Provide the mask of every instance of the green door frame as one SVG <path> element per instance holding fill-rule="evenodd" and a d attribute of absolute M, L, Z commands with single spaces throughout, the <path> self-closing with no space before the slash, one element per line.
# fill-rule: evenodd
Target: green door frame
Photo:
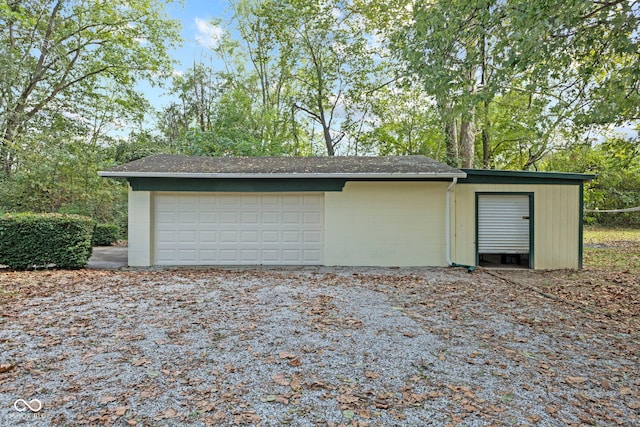
<path fill-rule="evenodd" d="M 480 196 L 487 195 L 523 195 L 528 196 L 529 200 L 529 269 L 534 269 L 534 235 L 535 226 L 534 215 L 534 192 L 519 192 L 497 191 L 495 192 L 487 191 L 475 193 L 475 261 L 478 267 L 480 263 L 479 244 L 479 211 L 478 207 L 479 205 L 478 201 Z"/>

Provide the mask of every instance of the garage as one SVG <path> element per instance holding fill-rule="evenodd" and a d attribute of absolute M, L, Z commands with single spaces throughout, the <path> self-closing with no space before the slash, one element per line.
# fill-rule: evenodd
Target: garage
<path fill-rule="evenodd" d="M 286 265 L 359 266 L 397 267 L 432 266 L 550 269 L 580 269 L 582 264 L 582 211 L 583 187 L 594 175 L 548 172 L 457 169 L 423 156 L 353 157 L 196 157 L 173 155 L 154 155 L 99 172 L 104 177 L 127 180 L 128 184 L 128 264 L 132 267 L 165 266 Z"/>
<path fill-rule="evenodd" d="M 157 265 L 261 265 L 277 264 L 300 265 L 321 265 L 323 261 L 323 195 L 289 193 L 283 194 L 239 193 L 234 194 L 180 193 L 158 193 L 154 198 L 154 258 Z"/>

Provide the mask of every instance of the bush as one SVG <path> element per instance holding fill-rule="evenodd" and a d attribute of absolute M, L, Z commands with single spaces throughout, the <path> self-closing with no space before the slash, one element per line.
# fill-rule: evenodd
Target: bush
<path fill-rule="evenodd" d="M 92 242 L 93 246 L 109 246 L 115 243 L 119 239 L 120 235 L 120 227 L 115 224 L 102 224 L 98 223 L 95 227 Z"/>
<path fill-rule="evenodd" d="M 0 264 L 8 266 L 13 269 L 27 269 L 54 266 L 58 268 L 78 269 L 85 266 L 92 252 L 91 241 L 95 223 L 89 218 L 76 215 L 21 213 L 19 214 L 6 214 L 0 217 Z"/>

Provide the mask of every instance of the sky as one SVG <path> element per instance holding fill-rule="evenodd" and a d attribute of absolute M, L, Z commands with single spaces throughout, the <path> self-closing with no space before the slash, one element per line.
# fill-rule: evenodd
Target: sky
<path fill-rule="evenodd" d="M 179 71 L 184 71 L 192 65 L 194 61 L 207 56 L 210 48 L 215 46 L 216 39 L 222 35 L 222 29 L 211 24 L 211 18 L 229 18 L 229 5 L 228 1 L 216 0 L 187 0 L 183 2 L 173 2 L 168 5 L 166 11 L 170 18 L 179 20 L 182 24 L 182 30 L 183 46 L 172 53 L 175 59 L 179 60 L 181 65 L 177 67 Z"/>
<path fill-rule="evenodd" d="M 169 52 L 176 61 L 175 69 L 176 74 L 184 72 L 196 62 L 205 61 L 211 58 L 211 48 L 215 46 L 216 40 L 222 33 L 222 29 L 211 24 L 212 18 L 230 18 L 229 2 L 221 0 L 187 0 L 182 2 L 176 1 L 165 6 L 168 17 L 180 21 L 182 26 L 181 35 L 183 40 L 182 46 Z M 143 92 L 154 107 L 159 110 L 171 102 L 171 97 L 166 94 L 167 89 L 153 86 L 147 82 L 139 82 L 139 90 Z"/>
<path fill-rule="evenodd" d="M 181 1 L 174 1 L 166 5 L 166 12 L 168 16 L 181 22 L 181 36 L 183 40 L 182 46 L 169 53 L 177 62 L 175 66 L 175 72 L 180 73 L 187 71 L 195 62 L 208 62 L 212 57 L 211 48 L 215 47 L 216 39 L 222 35 L 223 29 L 211 24 L 212 18 L 229 20 L 231 16 L 229 1 L 221 0 L 183 0 Z M 139 88 L 158 111 L 171 102 L 173 98 L 166 94 L 167 89 L 152 86 L 147 82 L 140 82 Z M 635 137 L 639 134 L 635 125 L 627 125 L 615 128 L 615 131 L 627 137 Z M 155 127 L 155 118 L 148 117 L 147 126 Z"/>

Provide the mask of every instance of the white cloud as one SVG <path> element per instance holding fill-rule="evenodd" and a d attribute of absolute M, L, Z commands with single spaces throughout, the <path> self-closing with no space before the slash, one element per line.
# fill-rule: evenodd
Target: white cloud
<path fill-rule="evenodd" d="M 204 19 L 196 17 L 195 22 L 197 31 L 196 38 L 196 42 L 201 45 L 208 48 L 212 49 L 216 48 L 223 35 L 223 30 L 218 26 L 212 24 L 208 21 Z"/>

